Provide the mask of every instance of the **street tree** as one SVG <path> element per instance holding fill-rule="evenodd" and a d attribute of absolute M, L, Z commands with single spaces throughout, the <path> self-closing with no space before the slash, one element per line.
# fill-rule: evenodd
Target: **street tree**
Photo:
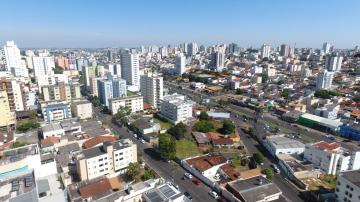
<path fill-rule="evenodd" d="M 166 160 L 171 160 L 175 158 L 176 154 L 176 142 L 171 140 L 171 135 L 167 133 L 163 133 L 165 134 L 160 134 L 159 141 L 159 148 L 160 156 Z"/>
<path fill-rule="evenodd" d="M 175 138 L 179 140 L 185 137 L 185 135 L 187 131 L 187 126 L 183 123 L 181 122 L 172 127 L 169 131 L 169 133 L 175 137 Z"/>
<path fill-rule="evenodd" d="M 235 132 L 236 127 L 234 123 L 230 120 L 224 120 L 223 123 L 223 127 L 221 128 L 221 132 L 224 134 L 230 134 L 234 132 Z"/>
<path fill-rule="evenodd" d="M 257 163 L 262 164 L 264 160 L 264 156 L 260 153 L 256 152 L 258 153 L 254 153 L 252 157 L 253 157 L 253 160 Z"/>
<path fill-rule="evenodd" d="M 127 174 L 128 177 L 132 180 L 138 181 L 140 178 L 141 167 L 139 163 L 135 162 L 136 163 L 129 163 L 126 174 Z"/>

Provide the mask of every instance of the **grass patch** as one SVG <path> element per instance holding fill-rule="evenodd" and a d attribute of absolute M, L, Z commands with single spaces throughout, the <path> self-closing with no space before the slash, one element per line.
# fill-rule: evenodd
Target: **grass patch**
<path fill-rule="evenodd" d="M 154 122 L 159 123 L 161 127 L 161 130 L 166 130 L 172 127 L 173 125 L 173 124 L 165 120 L 161 119 L 157 117 L 155 117 L 153 118 Z"/>
<path fill-rule="evenodd" d="M 137 94 L 131 91 L 127 90 L 127 96 L 133 96 Z"/>
<path fill-rule="evenodd" d="M 188 140 L 179 140 L 177 141 L 176 142 L 176 157 L 180 159 L 184 159 L 189 157 L 201 155 L 201 153 L 196 143 L 192 142 Z"/>

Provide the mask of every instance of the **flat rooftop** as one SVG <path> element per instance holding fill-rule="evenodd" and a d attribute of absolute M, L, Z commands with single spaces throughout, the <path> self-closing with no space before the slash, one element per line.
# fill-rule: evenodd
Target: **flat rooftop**
<path fill-rule="evenodd" d="M 273 144 L 275 148 L 279 149 L 294 148 L 305 148 L 305 144 L 304 144 L 301 142 L 287 137 L 283 135 L 276 135 L 272 136 L 268 136 L 266 137 L 271 144 Z"/>
<path fill-rule="evenodd" d="M 35 178 L 33 171 L 32 170 L 4 179 L 3 178 L 1 182 L 0 180 L 0 201 L 8 201 L 8 200 L 12 202 L 29 201 L 38 201 L 37 196 Z"/>
<path fill-rule="evenodd" d="M 6 150 L 2 152 L 0 152 L 0 166 L 2 165 L 11 163 L 16 162 L 25 158 L 28 156 L 34 155 L 38 154 L 39 150 L 37 144 L 30 144 L 32 145 L 28 145 L 14 149 Z"/>
<path fill-rule="evenodd" d="M 344 178 L 353 184 L 359 187 L 360 187 L 360 170 L 353 170 L 355 171 L 351 171 L 343 172 L 339 175 Z"/>

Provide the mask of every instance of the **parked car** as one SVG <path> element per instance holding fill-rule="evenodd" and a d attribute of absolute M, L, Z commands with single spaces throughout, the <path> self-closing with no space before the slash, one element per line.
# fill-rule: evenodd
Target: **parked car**
<path fill-rule="evenodd" d="M 186 197 L 191 201 L 192 201 L 192 197 L 188 192 L 184 192 L 185 197 Z"/>
<path fill-rule="evenodd" d="M 191 179 L 194 177 L 189 173 L 186 172 L 184 175 L 186 178 Z"/>
<path fill-rule="evenodd" d="M 280 173 L 280 169 L 274 164 L 271 165 L 272 169 L 276 172 L 274 173 Z"/>
<path fill-rule="evenodd" d="M 143 139 L 139 140 L 141 141 L 141 143 L 145 144 L 145 140 Z"/>
<path fill-rule="evenodd" d="M 196 179 L 193 179 L 192 181 L 195 185 L 199 186 L 201 184 L 200 180 Z"/>
<path fill-rule="evenodd" d="M 209 191 L 209 195 L 216 199 L 219 197 L 217 193 L 214 191 Z"/>

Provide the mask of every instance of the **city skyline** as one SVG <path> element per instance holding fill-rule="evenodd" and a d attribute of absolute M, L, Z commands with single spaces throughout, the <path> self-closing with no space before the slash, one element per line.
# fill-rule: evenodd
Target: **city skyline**
<path fill-rule="evenodd" d="M 4 44 L 8 40 L 15 40 L 20 48 L 94 48 L 117 47 L 134 47 L 142 45 L 177 45 L 183 42 L 195 42 L 206 45 L 236 42 L 242 47 L 248 47 L 252 46 L 258 48 L 264 43 L 274 47 L 284 43 L 291 46 L 302 47 L 320 48 L 324 42 L 328 42 L 341 49 L 352 48 L 360 43 L 357 37 L 360 33 L 360 28 L 355 26 L 360 15 L 356 10 L 360 5 L 358 1 L 350 1 L 346 3 L 334 1 L 310 1 L 292 2 L 282 1 L 270 2 L 257 0 L 249 2 L 241 1 L 194 1 L 171 2 L 159 0 L 154 2 L 142 1 L 133 2 L 101 1 L 63 1 L 59 4 L 55 4 L 49 1 L 23 2 L 15 1 L 3 2 L 4 11 L 0 15 L 3 20 L 0 30 L 0 43 Z"/>

